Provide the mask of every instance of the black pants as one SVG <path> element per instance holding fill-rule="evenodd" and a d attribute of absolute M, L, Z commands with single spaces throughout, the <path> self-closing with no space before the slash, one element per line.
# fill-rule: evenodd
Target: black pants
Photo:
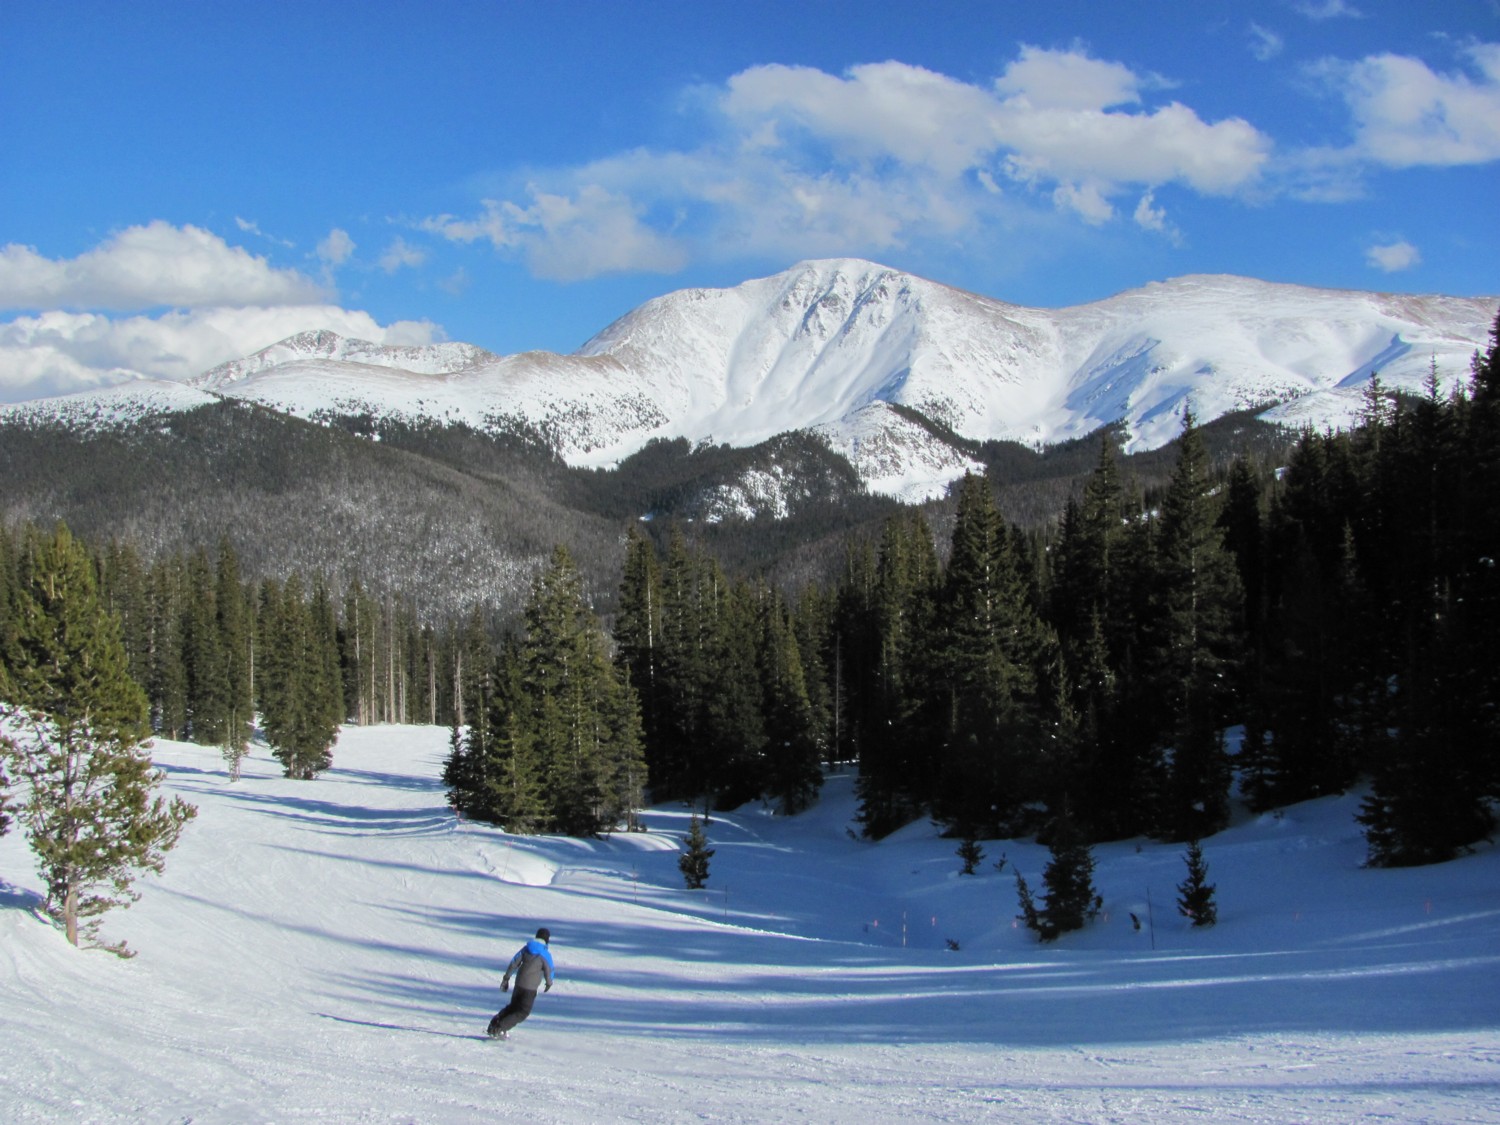
<path fill-rule="evenodd" d="M 524 989 L 517 987 L 512 991 L 510 1003 L 491 1019 L 488 1030 L 491 1035 L 501 1031 L 508 1031 L 527 1018 L 531 1013 L 537 994 L 536 989 Z"/>

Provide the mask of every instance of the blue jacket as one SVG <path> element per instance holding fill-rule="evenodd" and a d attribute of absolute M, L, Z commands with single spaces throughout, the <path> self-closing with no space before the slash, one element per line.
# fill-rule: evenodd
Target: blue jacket
<path fill-rule="evenodd" d="M 512 975 L 516 976 L 516 988 L 535 991 L 544 983 L 547 988 L 551 987 L 554 967 L 553 959 L 547 944 L 539 939 L 533 938 L 515 954 L 505 972 L 502 987 L 508 988 Z"/>

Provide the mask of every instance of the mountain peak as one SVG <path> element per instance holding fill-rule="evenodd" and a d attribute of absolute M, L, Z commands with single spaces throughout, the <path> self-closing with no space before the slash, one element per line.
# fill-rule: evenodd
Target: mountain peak
<path fill-rule="evenodd" d="M 1249 407 L 1287 423 L 1342 426 L 1358 415 L 1361 386 L 1377 368 L 1388 387 L 1420 391 L 1432 362 L 1449 382 L 1466 378 L 1473 350 L 1485 346 L 1497 303 L 1493 298 L 1424 297 L 1310 288 L 1226 275 L 1194 275 L 1157 282 L 1090 304 L 1054 310 L 1013 306 L 859 258 L 806 259 L 779 273 L 725 288 L 681 290 L 652 299 L 605 328 L 571 356 L 536 352 L 503 357 L 457 342 L 403 348 L 347 338 L 330 331 L 304 332 L 202 375 L 193 385 L 308 417 L 355 413 L 463 423 L 483 431 L 525 424 L 546 436 L 574 464 L 609 466 L 656 437 L 750 446 L 789 431 L 817 431 L 881 492 L 934 494 L 969 464 L 967 454 L 941 434 L 1048 444 L 1123 422 L 1131 451 L 1161 446 L 1179 433 L 1182 405 L 1190 398 L 1200 422 Z M 930 431 L 910 422 L 910 409 L 940 424 Z"/>

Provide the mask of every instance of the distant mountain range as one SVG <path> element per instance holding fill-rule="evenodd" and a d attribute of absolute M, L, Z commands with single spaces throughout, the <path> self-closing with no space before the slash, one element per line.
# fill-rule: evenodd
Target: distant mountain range
<path fill-rule="evenodd" d="M 874 537 L 897 503 L 938 499 L 966 469 L 989 469 L 1008 520 L 1033 528 L 1052 520 L 1098 459 L 1096 443 L 1072 441 L 1109 424 L 1126 437 L 1125 469 L 1143 490 L 1168 479 L 1183 405 L 1190 400 L 1217 458 L 1245 450 L 1276 458 L 1290 439 L 1255 416 L 1298 426 L 1341 426 L 1353 417 L 1372 369 L 1389 385 L 1419 392 L 1434 361 L 1445 381 L 1465 376 L 1494 319 L 1496 300 L 1324 291 L 1225 277 L 1180 278 L 1072 310 L 1021 309 L 862 261 L 819 261 L 725 290 L 684 290 L 653 300 L 606 328 L 575 354 L 495 355 L 462 343 L 390 348 L 321 332 L 296 336 L 183 383 L 141 380 L 71 396 L 0 407 L 0 523 L 64 521 L 87 540 L 129 539 L 150 558 L 233 542 L 248 577 L 320 576 L 407 598 L 429 620 L 475 609 L 514 621 L 534 574 L 558 543 L 574 551 L 597 607 L 608 612 L 619 583 L 624 528 L 633 523 L 660 539 L 679 526 L 733 569 L 797 586 L 837 575 L 849 535 Z M 928 513 L 940 540 L 946 508 Z"/>
<path fill-rule="evenodd" d="M 1296 426 L 1342 427 L 1357 413 L 1362 389 L 1375 370 L 1390 387 L 1419 392 L 1434 362 L 1444 382 L 1467 375 L 1471 354 L 1486 342 L 1498 300 L 1315 289 L 1226 276 L 1192 276 L 1154 284 L 1096 303 L 1059 310 L 1020 308 L 861 260 L 824 260 L 726 289 L 679 290 L 648 302 L 606 328 L 571 356 L 534 351 L 502 357 L 462 343 L 390 348 L 321 332 L 303 333 L 181 384 L 139 381 L 104 390 L 0 408 L 0 424 L 48 420 L 83 429 L 129 427 L 153 417 L 233 398 L 306 419 L 364 418 L 413 425 L 461 425 L 482 433 L 536 435 L 570 465 L 608 468 L 660 437 L 747 448 L 786 432 L 811 431 L 848 460 L 867 489 L 910 501 L 937 495 L 974 463 L 972 443 L 1005 439 L 1042 447 L 1121 422 L 1129 450 L 1156 449 L 1176 436 L 1186 402 L 1203 422 L 1250 408 L 1268 420 Z"/>

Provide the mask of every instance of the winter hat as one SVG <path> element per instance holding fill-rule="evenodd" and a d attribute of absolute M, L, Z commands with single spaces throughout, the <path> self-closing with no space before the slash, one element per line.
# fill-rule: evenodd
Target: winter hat
<path fill-rule="evenodd" d="M 542 940 L 546 944 L 550 944 L 550 932 L 548 928 L 544 927 L 538 929 L 535 935 L 536 939 Z"/>

